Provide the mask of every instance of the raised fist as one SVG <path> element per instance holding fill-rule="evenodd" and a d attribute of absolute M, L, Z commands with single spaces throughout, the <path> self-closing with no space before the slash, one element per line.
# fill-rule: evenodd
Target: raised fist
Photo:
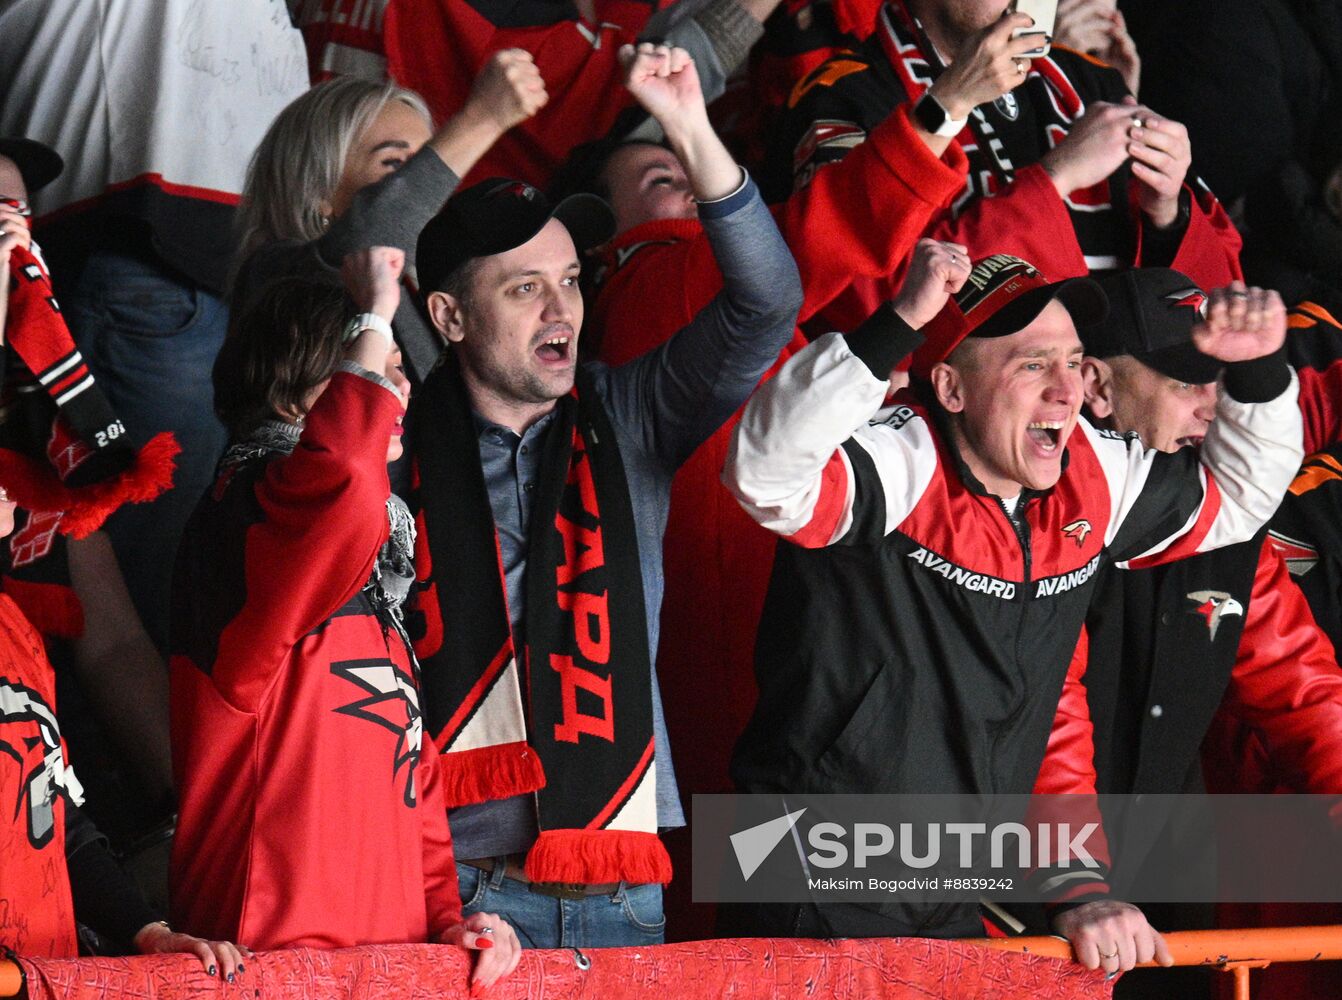
<path fill-rule="evenodd" d="M 1194 327 L 1192 340 L 1199 351 L 1227 363 L 1251 360 L 1274 353 L 1283 345 L 1287 330 L 1286 309 L 1277 291 L 1247 286 L 1240 282 L 1232 282 L 1228 287 L 1210 290 L 1205 320 Z"/>
<path fill-rule="evenodd" d="M 929 322 L 941 311 L 950 296 L 962 288 L 970 273 L 972 267 L 966 246 L 923 238 L 916 245 L 910 267 L 900 292 L 892 304 L 896 312 L 913 328 L 917 329 Z"/>
<path fill-rule="evenodd" d="M 681 48 L 643 41 L 636 47 L 624 44 L 618 54 L 625 69 L 625 86 L 640 105 L 662 124 L 664 129 L 683 122 L 687 117 L 706 118 L 705 102 L 696 68 L 688 52 Z"/>
<path fill-rule="evenodd" d="M 347 255 L 342 262 L 342 280 L 347 291 L 360 312 L 372 312 L 389 321 L 393 318 L 401 296 L 400 279 L 405 260 L 404 252 L 399 248 L 375 246 Z"/>
<path fill-rule="evenodd" d="M 481 117 L 491 118 L 502 132 L 532 117 L 548 102 L 548 95 L 544 82 L 530 53 L 522 49 L 510 48 L 495 52 L 478 73 L 467 101 L 466 110 Z"/>

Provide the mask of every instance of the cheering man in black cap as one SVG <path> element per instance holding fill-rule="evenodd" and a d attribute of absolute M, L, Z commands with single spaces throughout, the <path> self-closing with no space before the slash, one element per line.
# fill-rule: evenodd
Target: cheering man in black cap
<path fill-rule="evenodd" d="M 1036 792 L 1173 793 L 1203 791 L 1201 746 L 1219 706 L 1251 729 L 1270 755 L 1273 771 L 1289 777 L 1295 791 L 1342 794 L 1342 677 L 1332 648 L 1263 528 L 1246 541 L 1158 567 L 1102 570 L 1064 691 L 1061 714 L 1069 724 L 1055 726 Z M 1147 450 L 1194 455 L 1215 421 L 1221 362 L 1196 350 L 1192 332 L 1202 320 L 1209 297 L 1186 276 L 1170 269 L 1139 269 L 1100 278 L 1110 300 L 1107 320 L 1079 330 L 1087 355 L 1082 365 L 1087 413 L 1097 425 L 1137 439 Z M 1123 836 L 1110 829 L 1117 866 L 1138 867 L 1163 825 L 1136 807 L 1127 814 Z M 1146 911 L 1170 927 L 1211 926 L 1212 907 Z M 1272 294 L 1252 287 L 1235 296 L 1249 308 L 1270 308 Z M 1193 862 L 1210 858 L 1204 842 L 1176 842 L 1170 847 Z M 1094 761 L 1088 735 L 1093 723 Z M 1142 996 L 1158 983 L 1144 982 Z"/>
<path fill-rule="evenodd" d="M 662 539 L 674 471 L 741 404 L 790 338 L 801 295 L 797 270 L 753 183 L 733 161 L 710 127 L 693 64 L 682 50 L 647 45 L 625 51 L 628 89 L 659 122 L 686 169 L 724 279 L 723 291 L 672 340 L 620 368 L 577 364 L 584 305 L 577 285 L 583 252 L 613 235 L 613 217 L 602 200 L 581 194 L 551 207 L 541 193 L 520 181 L 488 180 L 454 197 L 419 238 L 417 265 L 432 321 L 452 346 L 411 407 L 412 504 L 418 511 L 418 651 L 422 664 L 426 728 L 438 746 L 451 820 L 465 912 L 485 907 L 509 919 L 527 947 L 575 947 L 656 944 L 662 937 L 661 887 L 672 875 L 657 828 L 683 825 L 652 666 L 661 597 Z"/>
<path fill-rule="evenodd" d="M 1169 560 L 1246 539 L 1267 520 L 1286 488 L 1301 455 L 1295 378 L 1276 353 L 1286 335 L 1282 305 L 1219 293 L 1195 335 L 1198 347 L 1228 363 L 1225 389 L 1201 453 L 1159 454 L 1080 420 L 1082 347 L 1075 328 L 1104 318 L 1106 296 L 1090 278 L 1050 284 L 1031 264 L 997 254 L 971 265 L 958 246 L 922 241 L 901 296 L 853 333 L 827 335 L 794 357 L 747 405 L 723 478 L 752 516 L 793 543 L 780 547 L 756 647 L 760 702 L 734 757 L 733 774 L 746 792 L 1026 793 L 1033 787 L 1068 663 L 1102 564 L 1141 557 Z M 880 905 L 761 905 L 750 916 L 752 933 L 815 936 L 957 936 L 982 932 L 973 905 L 919 906 L 894 902 Z M 1055 921 L 1084 963 L 1109 971 L 1168 954 L 1139 913 L 1127 904 L 1098 901 L 1069 911 Z M 892 366 L 911 351 L 915 388 L 885 407 Z"/>

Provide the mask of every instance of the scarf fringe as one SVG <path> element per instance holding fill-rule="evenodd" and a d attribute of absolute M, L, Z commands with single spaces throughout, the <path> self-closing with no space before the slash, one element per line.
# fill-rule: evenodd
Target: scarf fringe
<path fill-rule="evenodd" d="M 439 771 L 446 805 L 450 808 L 504 798 L 535 791 L 545 786 L 546 780 L 539 755 L 523 741 L 482 747 L 464 751 L 455 751 L 439 755 Z"/>
<path fill-rule="evenodd" d="M 527 856 L 525 864 L 526 875 L 533 881 L 596 884 L 624 881 L 633 884 L 659 883 L 665 885 L 672 880 L 672 867 L 670 857 L 657 834 L 642 831 L 557 829 L 543 831 Z"/>
<path fill-rule="evenodd" d="M 77 539 L 85 537 L 99 528 L 110 514 L 125 503 L 150 501 L 171 487 L 176 457 L 182 449 L 171 432 L 162 432 L 154 436 L 137 454 L 131 465 L 115 476 L 83 487 L 71 488 L 62 483 L 50 465 L 8 449 L 0 449 L 0 482 L 19 506 L 33 512 L 63 512 L 59 532 Z"/>

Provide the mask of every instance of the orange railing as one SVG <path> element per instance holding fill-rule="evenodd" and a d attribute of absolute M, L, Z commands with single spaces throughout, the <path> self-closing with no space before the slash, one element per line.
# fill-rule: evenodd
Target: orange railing
<path fill-rule="evenodd" d="M 1211 966 L 1233 974 L 1235 981 L 1235 1000 L 1249 1000 L 1250 970 L 1275 963 L 1342 960 L 1342 926 L 1309 926 L 1227 930 L 1185 931 L 1163 935 L 1177 966 Z M 1072 957 L 1071 947 L 1064 939 L 1053 937 L 1016 937 L 1012 938 L 966 939 L 970 943 L 996 949 L 1067 959 Z"/>

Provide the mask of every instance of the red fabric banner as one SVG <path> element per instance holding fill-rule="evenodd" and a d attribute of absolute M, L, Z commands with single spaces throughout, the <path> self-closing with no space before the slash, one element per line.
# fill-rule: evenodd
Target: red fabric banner
<path fill-rule="evenodd" d="M 581 955 L 571 950 L 528 950 L 513 975 L 483 994 L 491 1000 L 543 997 L 549 1000 L 665 1000 L 669 997 L 756 1000 L 784 996 L 835 998 L 949 998 L 1059 1000 L 1110 997 L 1111 990 L 1102 975 L 1069 961 L 985 949 L 959 942 L 924 939 L 882 939 L 841 941 L 745 939 L 693 942 L 647 948 L 594 949 Z M 414 997 L 468 998 L 469 959 L 463 951 L 447 946 L 397 945 L 327 951 L 299 949 L 258 954 L 234 986 L 206 976 L 198 961 L 186 955 L 72 960 L 21 960 L 32 999 L 104 1000 L 212 996 L 329 1000 L 364 997 L 391 1000 Z"/>

